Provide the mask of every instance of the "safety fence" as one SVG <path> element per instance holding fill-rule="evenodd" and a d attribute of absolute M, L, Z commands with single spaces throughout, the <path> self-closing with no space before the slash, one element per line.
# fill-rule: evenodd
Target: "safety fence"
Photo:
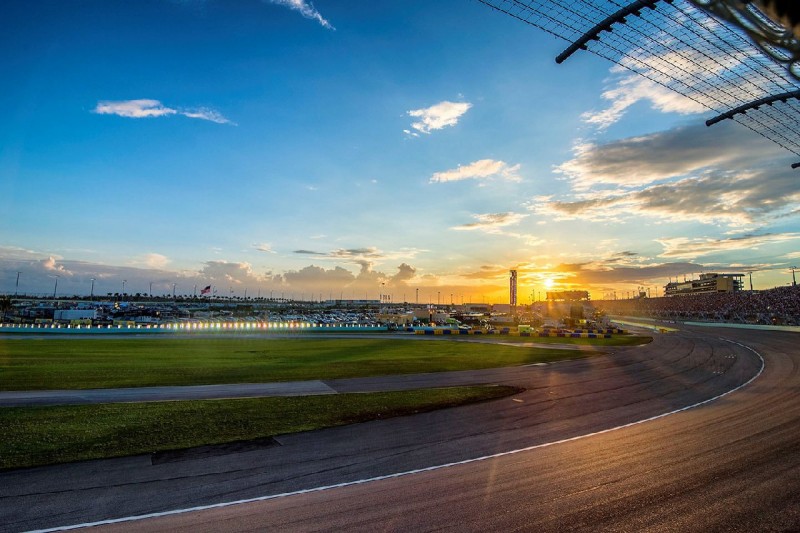
<path fill-rule="evenodd" d="M 493 329 L 489 330 L 477 329 L 424 328 L 413 329 L 415 334 L 420 335 L 501 335 L 525 337 L 542 337 L 587 338 L 610 338 L 615 334 L 627 334 L 626 330 L 614 328 L 590 330 L 552 331 L 519 331 L 508 328 Z"/>
<path fill-rule="evenodd" d="M 272 332 L 276 333 L 295 332 L 368 332 L 387 331 L 387 326 L 374 324 L 319 324 L 303 322 L 188 322 L 186 323 L 142 324 L 79 325 L 50 323 L 44 324 L 12 324 L 6 323 L 0 324 L 0 334 L 9 333 L 46 334 L 50 333 L 67 334 L 81 334 L 162 333 L 241 333 Z"/>

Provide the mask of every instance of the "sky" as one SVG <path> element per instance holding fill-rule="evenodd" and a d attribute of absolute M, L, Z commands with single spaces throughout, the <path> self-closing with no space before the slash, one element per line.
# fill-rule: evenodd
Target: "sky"
<path fill-rule="evenodd" d="M 589 290 L 593 299 L 627 296 L 643 286 L 659 296 L 668 280 L 696 277 L 701 272 L 752 272 L 755 290 L 787 285 L 800 258 L 800 189 L 791 154 L 730 120 L 708 129 L 703 123 L 712 114 L 585 51 L 558 66 L 553 59 L 568 43 L 472 0 L 335 1 L 331 0 L 78 0 L 71 2 L 9 0 L 0 19 L 0 104 L 6 111 L 0 125 L 0 292 L 59 296 L 116 293 L 193 294 L 210 285 L 218 296 L 282 297 L 295 299 L 362 298 L 425 303 L 508 302 L 509 269 L 519 270 L 519 304 L 543 298 L 547 290 Z"/>

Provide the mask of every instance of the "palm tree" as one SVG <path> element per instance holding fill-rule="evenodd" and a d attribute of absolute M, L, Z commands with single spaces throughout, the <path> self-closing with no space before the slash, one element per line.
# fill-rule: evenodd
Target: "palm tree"
<path fill-rule="evenodd" d="M 12 301 L 9 295 L 5 295 L 0 297 L 0 311 L 2 311 L 2 320 L 4 321 L 6 317 L 7 312 L 13 309 Z"/>

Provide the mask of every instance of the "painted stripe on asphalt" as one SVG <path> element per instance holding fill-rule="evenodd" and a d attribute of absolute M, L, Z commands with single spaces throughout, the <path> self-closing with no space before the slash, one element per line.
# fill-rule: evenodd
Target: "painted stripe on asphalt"
<path fill-rule="evenodd" d="M 733 389 L 711 398 L 685 407 L 637 421 L 606 429 L 582 435 L 508 451 L 455 462 L 363 479 L 283 493 L 195 507 L 126 517 L 44 529 L 34 530 L 28 533 L 46 533 L 136 521 L 219 508 L 323 491 L 390 479 L 473 463 L 570 442 L 619 430 L 659 419 L 705 405 L 724 397 L 747 386 L 755 380 L 762 374 L 765 367 L 765 361 L 759 352 L 750 347 L 728 339 L 719 339 L 735 344 L 752 352 L 760 359 L 761 365 L 756 375 L 746 382 Z"/>

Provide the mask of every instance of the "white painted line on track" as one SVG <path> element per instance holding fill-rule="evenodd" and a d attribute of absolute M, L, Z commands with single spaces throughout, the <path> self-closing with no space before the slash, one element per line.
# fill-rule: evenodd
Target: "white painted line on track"
<path fill-rule="evenodd" d="M 747 386 L 755 380 L 763 373 L 765 362 L 760 353 L 754 349 L 741 343 L 720 337 L 721 340 L 735 344 L 752 352 L 760 359 L 761 365 L 758 372 L 751 379 L 735 388 L 709 399 L 682 408 L 618 426 L 586 434 L 550 442 L 465 460 L 375 477 L 271 495 L 175 510 L 126 517 L 30 531 L 29 533 L 45 533 L 70 530 L 135 521 L 226 507 L 312 493 L 412 475 L 501 457 L 579 440 L 619 430 L 659 419 L 695 408 L 713 402 Z"/>

